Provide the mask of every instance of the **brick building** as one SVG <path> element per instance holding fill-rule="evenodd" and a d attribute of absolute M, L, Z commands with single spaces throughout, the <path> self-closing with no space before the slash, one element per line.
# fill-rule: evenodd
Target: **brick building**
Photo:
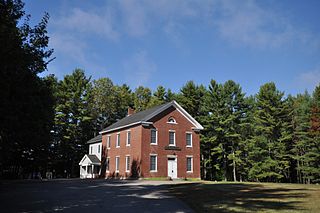
<path fill-rule="evenodd" d="M 156 177 L 187 178 L 200 178 L 200 144 L 199 131 L 204 128 L 175 101 L 174 101 L 136 113 L 128 109 L 128 116 L 111 125 L 100 132 L 100 135 L 90 140 L 89 150 L 89 154 L 84 156 L 80 163 L 80 176 L 84 178 L 96 177 L 99 172 L 105 173 L 106 177 Z M 96 163 L 102 161 L 101 166 Z"/>

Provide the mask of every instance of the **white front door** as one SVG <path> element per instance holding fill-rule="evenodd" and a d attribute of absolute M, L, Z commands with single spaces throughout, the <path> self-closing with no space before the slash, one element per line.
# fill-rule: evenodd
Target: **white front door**
<path fill-rule="evenodd" d="M 177 158 L 175 157 L 169 157 L 168 160 L 168 177 L 171 177 L 173 179 L 177 178 Z"/>

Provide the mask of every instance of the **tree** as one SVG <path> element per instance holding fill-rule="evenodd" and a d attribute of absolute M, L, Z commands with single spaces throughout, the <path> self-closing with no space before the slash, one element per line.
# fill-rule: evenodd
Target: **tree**
<path fill-rule="evenodd" d="M 303 94 L 298 94 L 294 100 L 293 109 L 293 145 L 290 151 L 292 153 L 292 157 L 294 161 L 296 169 L 296 175 L 298 183 L 306 183 L 308 175 L 307 171 L 305 169 L 308 161 L 305 156 L 309 148 L 309 144 L 313 141 L 310 133 L 311 127 L 311 96 L 306 92 Z"/>
<path fill-rule="evenodd" d="M 205 116 L 202 116 L 202 120 L 205 125 L 206 130 L 202 133 L 204 142 L 203 152 L 208 146 L 210 150 L 209 162 L 215 162 L 215 164 L 210 166 L 211 172 L 216 173 L 217 169 L 221 171 L 222 179 L 227 180 L 231 175 L 235 182 L 237 179 L 237 168 L 241 163 L 241 152 L 239 145 L 242 139 L 241 136 L 241 128 L 245 114 L 245 108 L 244 96 L 239 85 L 232 81 L 228 81 L 223 85 L 217 84 L 213 79 L 210 84 L 208 93 L 205 97 L 204 106 Z M 232 168 L 232 175 L 229 174 L 229 168 L 230 164 Z M 212 174 L 213 177 L 218 178 L 220 177 L 216 174 Z"/>
<path fill-rule="evenodd" d="M 151 94 L 152 94 L 150 89 L 146 87 L 140 86 L 137 88 L 136 89 L 134 95 L 134 107 L 137 112 L 142 111 L 148 108 L 148 106 L 151 100 Z"/>
<path fill-rule="evenodd" d="M 94 80 L 89 103 L 95 132 L 96 135 L 105 127 L 110 125 L 116 121 L 116 113 L 119 106 L 116 101 L 117 97 L 117 92 L 116 88 L 110 78 L 101 78 L 97 80 Z"/>
<path fill-rule="evenodd" d="M 170 102 L 176 99 L 176 94 L 172 92 L 170 88 L 168 89 L 167 90 L 167 91 L 165 95 L 165 100 L 166 102 Z"/>
<path fill-rule="evenodd" d="M 192 116 L 196 118 L 201 115 L 200 107 L 198 107 L 202 105 L 203 98 L 206 92 L 206 88 L 202 85 L 198 86 L 192 81 L 188 81 L 181 89 L 179 94 L 176 96 L 177 100 L 181 105 L 183 108 L 188 109 L 188 111 Z"/>
<path fill-rule="evenodd" d="M 312 139 L 309 144 L 308 147 L 308 153 L 305 154 L 305 158 L 306 164 L 304 169 L 306 174 L 307 174 L 307 183 L 314 182 L 320 182 L 320 85 L 318 85 L 315 89 L 313 93 L 312 99 L 311 118 L 311 135 Z"/>
<path fill-rule="evenodd" d="M 0 72 L 1 76 L 0 81 L 0 113 L 1 117 L 0 128 L 0 153 L 1 151 L 0 163 L 1 171 L 8 170 L 15 176 L 19 174 L 37 170 L 43 172 L 46 160 L 44 155 L 50 135 L 50 128 L 52 121 L 52 98 L 48 84 L 36 75 L 46 70 L 53 49 L 47 49 L 49 39 L 46 28 L 48 23 L 49 15 L 45 14 L 39 24 L 34 27 L 29 26 L 30 15 L 26 16 L 25 22 L 20 25 L 17 23 L 24 17 L 25 13 L 23 9 L 24 5 L 20 0 L 0 0 L 0 56 L 1 60 L 0 67 Z"/>
<path fill-rule="evenodd" d="M 167 102 L 166 99 L 166 91 L 164 87 L 162 86 L 158 86 L 156 91 L 154 92 L 148 105 L 148 108 L 155 106 L 157 106 L 163 104 Z"/>
<path fill-rule="evenodd" d="M 128 107 L 134 107 L 134 95 L 131 90 L 129 86 L 125 84 L 121 85 L 123 86 L 117 86 L 115 87 L 116 93 L 116 103 L 117 109 L 115 117 L 117 120 L 120 119 L 121 119 L 128 115 L 127 114 Z"/>
<path fill-rule="evenodd" d="M 256 110 L 254 114 L 255 136 L 254 136 L 250 145 L 249 157 L 252 167 L 249 172 L 249 178 L 254 180 L 271 181 L 279 181 L 283 176 L 282 171 L 287 170 L 288 161 L 282 157 L 286 149 L 284 142 L 280 140 L 281 136 L 281 130 L 283 126 L 284 108 L 283 93 L 277 90 L 275 84 L 271 82 L 263 85 L 256 96 L 257 101 L 256 104 Z"/>
<path fill-rule="evenodd" d="M 59 82 L 56 96 L 57 98 L 57 102 L 55 110 L 55 124 L 54 133 L 57 140 L 56 143 L 57 154 L 55 161 L 57 163 L 56 167 L 61 171 L 57 172 L 63 173 L 65 169 L 70 174 L 73 176 L 78 176 L 78 167 L 77 165 L 81 158 L 86 152 L 86 142 L 92 137 L 91 114 L 89 106 L 89 98 L 91 94 L 91 87 L 90 78 L 87 78 L 83 70 L 77 69 L 70 75 L 66 75 L 63 80 Z"/>

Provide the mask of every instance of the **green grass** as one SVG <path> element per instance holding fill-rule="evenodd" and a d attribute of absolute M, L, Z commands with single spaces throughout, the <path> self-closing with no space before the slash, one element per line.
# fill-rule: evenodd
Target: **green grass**
<path fill-rule="evenodd" d="M 185 202 L 197 212 L 275 212 L 279 213 L 286 212 L 320 212 L 320 186 L 316 185 L 288 184 L 264 183 L 246 183 L 224 182 L 214 182 L 202 181 L 197 183 L 189 183 L 172 186 L 170 192 Z"/>
<path fill-rule="evenodd" d="M 158 181 L 165 181 L 169 179 L 166 177 L 152 177 L 150 178 L 143 178 L 143 180 Z"/>

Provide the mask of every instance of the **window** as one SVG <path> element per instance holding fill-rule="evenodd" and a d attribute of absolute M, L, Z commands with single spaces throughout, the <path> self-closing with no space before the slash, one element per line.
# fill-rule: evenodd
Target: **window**
<path fill-rule="evenodd" d="M 119 172 L 119 162 L 120 164 L 119 160 L 120 162 L 120 157 L 118 156 L 115 158 L 116 162 L 116 172 Z"/>
<path fill-rule="evenodd" d="M 127 135 L 126 146 L 130 146 L 131 140 L 131 131 L 129 131 L 131 130 L 127 131 Z"/>
<path fill-rule="evenodd" d="M 90 146 L 90 154 L 94 153 L 93 152 L 93 148 L 94 147 Z"/>
<path fill-rule="evenodd" d="M 117 148 L 120 147 L 120 133 L 117 134 L 117 140 L 116 138 L 117 142 L 116 140 L 116 146 Z"/>
<path fill-rule="evenodd" d="M 130 156 L 126 156 L 126 172 L 130 172 Z"/>
<path fill-rule="evenodd" d="M 98 153 L 100 153 L 100 145 L 98 145 Z"/>
<path fill-rule="evenodd" d="M 111 137 L 109 134 L 107 137 L 107 147 L 109 150 L 111 146 L 110 142 L 111 144 Z"/>
<path fill-rule="evenodd" d="M 192 147 L 192 133 L 187 132 L 186 135 L 186 146 L 188 147 Z"/>
<path fill-rule="evenodd" d="M 175 146 L 175 132 L 173 130 L 169 130 L 169 146 Z"/>
<path fill-rule="evenodd" d="M 157 172 L 157 155 L 156 154 L 152 154 L 151 156 L 150 154 L 150 172 Z"/>
<path fill-rule="evenodd" d="M 151 144 L 157 144 L 157 130 L 155 129 L 151 129 Z"/>
<path fill-rule="evenodd" d="M 187 163 L 186 168 L 187 166 L 187 172 L 190 172 L 190 174 L 193 170 L 193 157 L 192 156 L 188 156 L 187 159 Z"/>
<path fill-rule="evenodd" d="M 167 123 L 176 124 L 176 120 L 172 117 L 169 118 Z"/>
<path fill-rule="evenodd" d="M 106 162 L 106 171 L 109 171 L 110 157 L 107 157 Z"/>

